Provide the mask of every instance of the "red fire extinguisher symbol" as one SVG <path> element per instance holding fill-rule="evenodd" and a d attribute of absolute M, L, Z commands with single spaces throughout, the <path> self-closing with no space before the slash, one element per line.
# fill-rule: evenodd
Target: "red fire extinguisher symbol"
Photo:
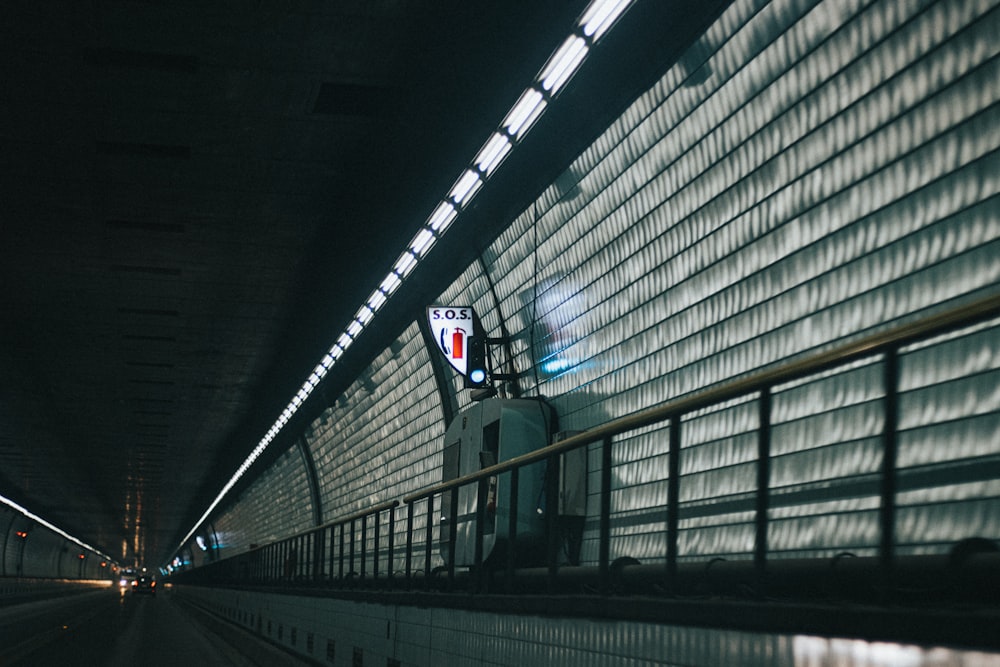
<path fill-rule="evenodd" d="M 453 359 L 462 359 L 464 356 L 464 343 L 465 333 L 464 329 L 456 327 L 451 338 L 451 348 L 446 344 L 445 333 L 446 329 L 442 329 L 440 333 L 440 341 L 442 350 Z"/>

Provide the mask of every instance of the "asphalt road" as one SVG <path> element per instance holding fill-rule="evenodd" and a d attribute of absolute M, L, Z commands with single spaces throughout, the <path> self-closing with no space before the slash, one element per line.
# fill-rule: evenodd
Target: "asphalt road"
<path fill-rule="evenodd" d="M 155 596 L 120 593 L 116 587 L 106 590 L 29 603 L 0 609 L 0 667 L 17 666 L 142 667 L 210 665 L 257 665 L 233 647 L 203 627 L 189 608 L 173 598 L 169 591 L 161 591 Z"/>

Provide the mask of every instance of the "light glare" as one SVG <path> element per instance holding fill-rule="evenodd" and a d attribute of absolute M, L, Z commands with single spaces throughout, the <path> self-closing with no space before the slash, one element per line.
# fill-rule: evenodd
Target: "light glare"
<path fill-rule="evenodd" d="M 542 93 L 534 89 L 528 89 L 522 96 L 503 122 L 503 126 L 514 138 L 519 138 L 547 107 Z"/>
<path fill-rule="evenodd" d="M 512 147 L 510 140 L 505 136 L 496 132 L 483 148 L 475 160 L 475 164 L 486 176 L 490 175 L 503 159 L 510 151 Z"/>
<path fill-rule="evenodd" d="M 387 296 L 382 291 L 377 290 L 368 298 L 367 305 L 373 313 L 379 309 L 387 302 Z"/>
<path fill-rule="evenodd" d="M 600 38 L 621 14 L 631 4 L 631 0 L 599 0 L 589 7 L 581 20 L 584 34 L 596 41 Z"/>
<path fill-rule="evenodd" d="M 453 205 L 449 202 L 442 202 L 432 215 L 428 223 L 431 229 L 440 235 L 451 223 L 458 215 L 457 211 Z"/>
<path fill-rule="evenodd" d="M 417 257 L 422 257 L 433 244 L 434 240 L 434 235 L 428 229 L 422 229 L 416 236 L 411 243 L 410 248 L 411 252 Z"/>
<path fill-rule="evenodd" d="M 399 258 L 394 266 L 394 270 L 400 277 L 405 278 L 412 271 L 415 266 L 417 261 L 415 256 L 411 252 L 407 251 Z"/>
<path fill-rule="evenodd" d="M 361 308 L 356 315 L 356 319 L 365 327 L 371 321 L 374 316 L 373 310 L 366 305 Z"/>
<path fill-rule="evenodd" d="M 482 181 L 478 173 L 468 169 L 462 176 L 453 188 L 449 195 L 458 205 L 463 205 L 469 201 L 482 185 Z"/>
<path fill-rule="evenodd" d="M 554 95 L 574 73 L 588 52 L 587 44 L 581 37 L 571 36 L 557 52 L 541 75 L 543 88 Z"/>
<path fill-rule="evenodd" d="M 394 272 L 387 275 L 380 285 L 380 288 L 387 296 L 392 294 L 402 282 L 399 275 Z M 397 261 L 397 268 L 399 263 Z"/>

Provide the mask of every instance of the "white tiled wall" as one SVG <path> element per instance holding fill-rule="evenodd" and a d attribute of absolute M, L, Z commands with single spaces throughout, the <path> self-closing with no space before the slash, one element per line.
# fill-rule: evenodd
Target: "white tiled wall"
<path fill-rule="evenodd" d="M 321 598 L 284 596 L 221 589 L 181 588 L 176 593 L 254 632 L 260 618 L 261 637 L 321 664 L 346 667 L 354 665 L 354 652 L 360 648 L 364 666 L 383 666 L 394 660 L 407 667 L 510 665 L 521 667 L 619 667 L 623 665 L 667 665 L 681 667 L 829 667 L 1000 667 L 1000 654 L 802 636 L 757 634 L 737 631 L 628 622 L 553 618 L 412 607 L 394 607 Z M 306 636 L 313 635 L 313 651 L 307 651 Z M 328 658 L 328 642 L 333 642 L 333 659 Z M 294 627 L 296 643 L 290 642 Z"/>
<path fill-rule="evenodd" d="M 550 186 L 438 300 L 475 305 L 491 333 L 507 325 L 524 393 L 546 395 L 558 411 L 562 430 L 581 430 L 995 291 L 1000 282 L 1000 40 L 1000 5 L 997 0 L 876 2 L 872 0 L 735 0 L 701 37 L 684 66 L 672 67 L 568 167 L 572 188 Z M 980 472 L 997 464 L 996 435 L 1000 426 L 1000 357 L 996 324 L 934 348 L 903 350 L 900 428 L 900 553 L 945 553 L 955 541 L 974 536 L 998 537 L 1000 484 Z M 880 465 L 882 370 L 876 361 L 776 390 L 770 543 L 776 557 L 826 557 L 844 551 L 871 555 L 878 543 L 874 476 Z M 310 439 L 327 521 L 440 481 L 443 416 L 425 345 L 415 323 L 399 338 L 400 352 L 384 351 L 315 428 Z M 685 419 L 682 429 L 680 559 L 751 558 L 754 404 L 744 402 Z M 667 428 L 624 435 L 614 451 L 612 557 L 663 558 Z M 230 512 L 232 529 L 256 519 L 251 496 Z M 595 562 L 595 512 L 590 511 L 583 558 Z M 455 375 L 451 388 L 460 407 L 471 400 Z"/>

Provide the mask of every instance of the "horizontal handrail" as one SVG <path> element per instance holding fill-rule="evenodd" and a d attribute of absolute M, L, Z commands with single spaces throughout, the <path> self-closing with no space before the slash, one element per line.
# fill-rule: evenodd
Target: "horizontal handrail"
<path fill-rule="evenodd" d="M 689 395 L 606 423 L 529 453 L 518 456 L 461 477 L 434 485 L 404 497 L 403 501 L 407 504 L 568 452 L 585 445 L 664 421 L 670 418 L 804 377 L 894 348 L 984 321 L 1000 314 L 1000 294 L 993 294 L 919 320 L 894 327 L 820 353 Z"/>

